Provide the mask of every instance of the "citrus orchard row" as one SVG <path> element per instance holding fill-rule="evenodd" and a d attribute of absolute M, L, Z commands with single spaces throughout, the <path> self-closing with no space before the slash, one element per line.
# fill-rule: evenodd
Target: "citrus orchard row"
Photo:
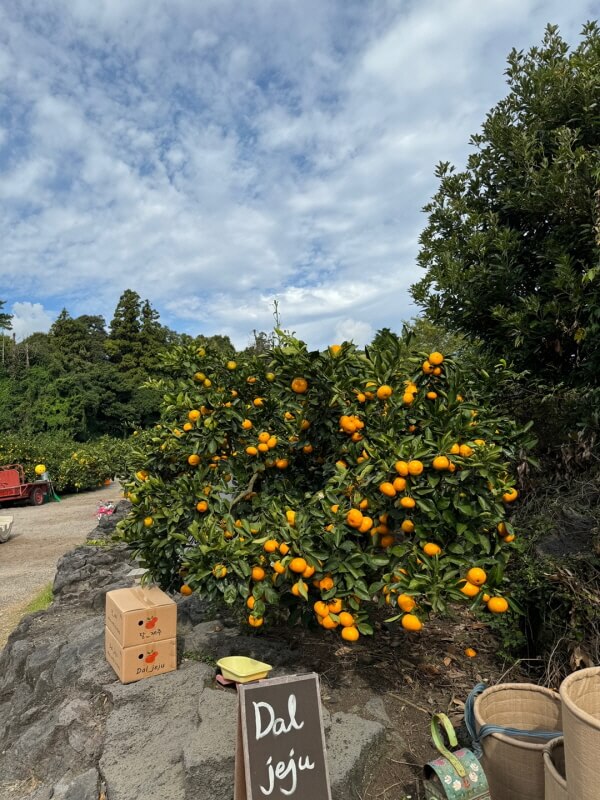
<path fill-rule="evenodd" d="M 458 361 L 436 352 L 403 358 L 400 339 L 389 333 L 379 334 L 376 345 L 363 352 L 348 343 L 311 353 L 302 342 L 281 333 L 279 345 L 263 356 L 244 355 L 228 361 L 203 348 L 179 347 L 164 355 L 162 367 L 168 377 L 152 384 L 166 393 L 162 421 L 153 431 L 142 436 L 134 457 L 139 468 L 127 489 L 134 508 L 122 526 L 123 536 L 134 545 L 150 576 L 167 589 L 194 592 L 246 608 L 248 625 L 257 628 L 276 618 L 312 620 L 327 630 L 339 629 L 346 642 L 372 632 L 368 614 L 377 605 L 388 605 L 405 630 L 419 631 L 428 612 L 445 612 L 450 604 L 463 601 L 500 614 L 509 608 L 503 577 L 514 532 L 506 512 L 518 494 L 508 467 L 524 437 L 509 420 L 498 417 L 477 398 L 475 376 L 461 376 Z"/>

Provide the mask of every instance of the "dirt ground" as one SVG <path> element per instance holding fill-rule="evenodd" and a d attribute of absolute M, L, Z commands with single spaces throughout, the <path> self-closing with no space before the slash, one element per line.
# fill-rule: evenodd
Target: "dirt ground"
<path fill-rule="evenodd" d="M 4 645 L 10 632 L 15 627 L 28 603 L 47 584 L 53 581 L 57 561 L 66 552 L 82 542 L 97 523 L 96 516 L 97 508 L 104 502 L 121 500 L 121 487 L 117 482 L 97 490 L 64 497 L 60 502 L 50 502 L 38 507 L 27 505 L 1 507 L 0 514 L 14 516 L 11 539 L 0 545 L 0 650 Z"/>
<path fill-rule="evenodd" d="M 331 710 L 360 713 L 364 704 L 375 693 L 379 695 L 388 717 L 386 741 L 382 748 L 381 757 L 368 773 L 361 800 L 425 800 L 422 780 L 423 766 L 436 755 L 430 736 L 430 722 L 433 714 L 440 711 L 447 714 L 457 729 L 460 743 L 469 746 L 463 730 L 464 702 L 473 687 L 481 682 L 491 685 L 501 682 L 529 680 L 518 662 L 505 662 L 498 657 L 498 645 L 486 624 L 473 616 L 468 609 L 460 608 L 448 619 L 430 619 L 420 634 L 407 634 L 397 624 L 385 625 L 385 612 L 381 612 L 375 637 L 362 637 L 356 645 L 336 644 L 337 635 L 323 636 L 322 632 L 302 632 L 280 629 L 272 633 L 274 639 L 288 639 L 290 648 L 297 648 L 303 669 L 319 671 L 325 702 Z M 474 648 L 478 655 L 469 659 L 463 651 L 468 647 Z"/>

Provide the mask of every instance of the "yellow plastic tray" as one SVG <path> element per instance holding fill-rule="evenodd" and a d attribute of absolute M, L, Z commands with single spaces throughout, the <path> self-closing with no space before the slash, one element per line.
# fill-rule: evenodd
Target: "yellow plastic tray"
<path fill-rule="evenodd" d="M 231 656 L 220 659 L 217 664 L 220 668 L 224 678 L 240 683 L 245 683 L 258 680 L 265 678 L 272 669 L 272 666 L 248 657 L 240 656 Z"/>

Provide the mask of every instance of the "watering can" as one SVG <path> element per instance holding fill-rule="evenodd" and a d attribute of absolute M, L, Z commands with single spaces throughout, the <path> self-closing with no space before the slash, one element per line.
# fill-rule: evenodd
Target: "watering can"
<path fill-rule="evenodd" d="M 449 750 L 445 745 L 443 735 L 440 726 L 443 726 L 450 748 L 457 748 L 458 744 L 456 734 L 451 722 L 445 714 L 438 713 L 431 720 L 431 735 L 433 743 L 441 756 L 426 765 L 424 769 L 424 787 L 426 800 L 491 800 L 487 781 L 483 768 L 473 752 L 465 748 Z"/>

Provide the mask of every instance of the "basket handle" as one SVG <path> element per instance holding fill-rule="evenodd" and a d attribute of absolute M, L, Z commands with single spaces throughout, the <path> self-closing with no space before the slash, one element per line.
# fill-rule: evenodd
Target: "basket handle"
<path fill-rule="evenodd" d="M 445 745 L 442 732 L 440 725 L 442 726 L 447 737 L 450 747 L 457 747 L 458 743 L 454 728 L 448 717 L 442 713 L 437 713 L 432 717 L 431 724 L 431 736 L 434 746 L 438 751 L 452 766 L 457 774 L 463 779 L 466 775 L 466 771 L 462 764 L 450 750 Z"/>

